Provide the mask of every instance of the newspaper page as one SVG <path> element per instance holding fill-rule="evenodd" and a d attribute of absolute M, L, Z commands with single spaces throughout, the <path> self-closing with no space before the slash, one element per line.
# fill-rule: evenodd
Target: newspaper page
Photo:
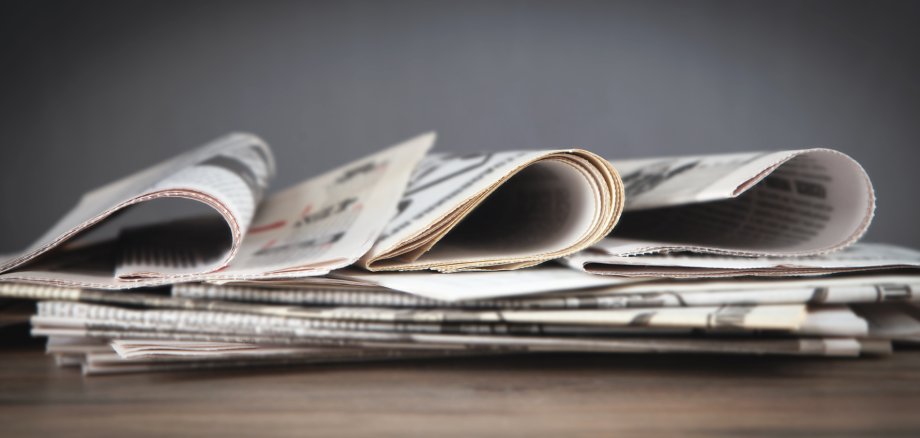
<path fill-rule="evenodd" d="M 682 308 L 534 311 L 511 310 L 503 311 L 420 310 L 416 311 L 365 308 L 293 311 L 283 316 L 247 314 L 243 313 L 156 309 L 140 310 L 73 302 L 42 302 L 32 322 L 37 325 L 60 326 L 78 324 L 84 327 L 115 328 L 122 330 L 189 330 L 207 333 L 224 333 L 292 336 L 314 332 L 391 332 L 454 333 L 463 331 L 463 324 L 534 324 L 576 326 L 595 326 L 641 328 L 690 328 L 712 330 L 771 330 L 793 332 L 798 330 L 806 319 L 805 305 L 726 306 Z M 471 332 L 494 333 L 487 327 L 473 327 Z"/>
<path fill-rule="evenodd" d="M 391 217 L 397 213 L 398 204 L 413 171 L 435 142 L 435 133 L 427 133 L 336 169 L 276 194 L 266 200 L 260 208 L 237 256 L 224 271 L 207 279 L 261 279 L 299 277 L 309 274 L 316 275 L 353 264 L 371 248 Z"/>
<path fill-rule="evenodd" d="M 172 287 L 172 297 L 211 301 L 215 300 L 257 305 L 272 304 L 279 305 L 363 307 L 492 309 L 582 309 L 705 306 L 748 304 L 836 304 L 902 301 L 920 301 L 920 278 L 920 274 L 851 274 L 844 276 L 797 277 L 792 279 L 753 277 L 725 281 L 661 280 L 606 287 L 564 290 L 498 298 L 451 301 L 437 300 L 399 291 L 348 289 L 272 287 L 190 284 L 179 284 Z M 50 294 L 42 296 L 27 295 L 27 291 L 22 294 L 40 300 L 56 299 Z M 88 301 L 102 303 L 116 301 Z"/>
<path fill-rule="evenodd" d="M 155 339 L 169 341 L 250 342 L 256 344 L 285 345 L 334 346 L 338 348 L 354 348 L 427 351 L 456 349 L 481 353 L 556 353 L 560 352 L 583 353 L 673 353 L 764 354 L 853 357 L 863 354 L 889 354 L 891 350 L 886 341 L 841 337 L 749 337 L 658 337 L 654 336 L 603 338 L 556 337 L 398 333 L 380 333 L 372 338 L 365 333 L 353 333 L 345 337 L 340 333 L 323 337 L 263 337 L 244 335 L 149 331 L 127 331 L 86 328 L 53 329 L 41 328 L 33 331 L 37 336 L 61 336 L 106 339 Z"/>
<path fill-rule="evenodd" d="M 567 289 L 493 299 L 443 301 L 385 289 L 350 289 L 270 287 L 194 284 L 180 284 L 172 286 L 172 296 L 135 292 L 131 293 L 29 284 L 0 283 L 0 298 L 66 301 L 166 309 L 205 310 L 282 316 L 296 314 L 305 308 L 369 308 L 411 309 L 526 310 L 604 309 L 712 306 L 766 304 L 800 304 L 821 305 L 920 301 L 920 274 L 907 275 L 891 274 L 851 275 L 844 276 L 766 279 L 752 278 L 717 281 L 668 280 L 625 284 L 617 286 Z"/>
<path fill-rule="evenodd" d="M 249 303 L 284 304 L 306 306 L 401 307 L 439 307 L 443 302 L 377 286 L 333 286 L 271 285 L 248 284 L 244 285 L 234 283 L 220 285 L 204 283 L 182 283 L 171 286 L 172 297 L 212 300 L 231 301 Z"/>
<path fill-rule="evenodd" d="M 241 191 L 247 181 L 261 181 L 267 178 L 245 177 L 267 173 L 256 169 L 247 173 L 238 169 L 238 188 L 228 189 L 230 177 L 217 186 L 225 190 L 207 198 L 223 201 L 232 207 L 219 206 L 222 212 L 246 212 L 225 215 L 233 231 L 232 248 L 212 263 L 199 263 L 203 252 L 210 251 L 221 238 L 222 229 L 213 222 L 196 218 L 125 230 L 116 245 L 103 246 L 101 259 L 115 259 L 115 268 L 107 265 L 95 272 L 66 270 L 60 264 L 33 271 L 26 269 L 5 273 L 2 278 L 8 281 L 26 281 L 109 289 L 118 289 L 190 281 L 221 281 L 295 278 L 320 275 L 355 262 L 371 247 L 396 209 L 412 171 L 434 143 L 435 135 L 429 132 L 284 190 L 260 202 L 265 184 L 246 192 Z M 181 168 L 182 184 L 190 179 L 197 182 L 213 171 L 206 165 Z M 92 206 L 106 205 L 114 197 L 94 195 Z M 183 187 L 166 178 L 174 196 L 186 196 L 175 187 Z M 219 147 L 207 146 L 206 151 L 237 150 L 218 142 Z M 260 154 L 238 155 L 271 156 L 260 141 Z M 133 182 L 113 184 L 119 187 L 140 185 Z M 106 188 L 104 194 L 117 191 Z M 178 165 L 165 166 L 171 170 Z"/>
<path fill-rule="evenodd" d="M 591 245 L 610 232 L 620 216 L 624 200 L 621 181 L 616 171 L 607 161 L 587 151 L 573 149 L 550 151 L 428 155 L 418 166 L 400 203 L 398 213 L 388 224 L 374 247 L 361 261 L 361 266 L 372 271 L 419 270 L 428 269 L 447 272 L 466 270 L 504 270 L 526 267 L 576 252 Z"/>
<path fill-rule="evenodd" d="M 581 253 L 564 260 L 568 266 L 591 273 L 629 278 L 654 278 L 658 277 L 681 278 L 702 278 L 752 276 L 790 276 L 823 275 L 849 272 L 890 270 L 894 269 L 913 270 L 920 268 L 920 251 L 886 244 L 858 243 L 837 252 L 809 257 L 770 257 L 744 258 L 682 253 L 635 256 L 618 256 Z"/>
<path fill-rule="evenodd" d="M 452 350 L 410 350 L 327 348 L 320 348 L 305 346 L 278 346 L 243 343 L 239 342 L 171 341 L 148 339 L 117 339 L 109 343 L 104 340 L 87 338 L 49 337 L 48 346 L 65 342 L 73 342 L 84 345 L 83 351 L 78 348 L 66 353 L 57 352 L 49 348 L 49 352 L 59 358 L 59 366 L 79 366 L 85 375 L 104 375 L 128 373 L 215 369 L 213 368 L 279 366 L 390 360 L 400 360 L 471 356 L 486 354 L 474 351 Z M 100 345 L 88 344 L 94 341 L 103 341 Z"/>
<path fill-rule="evenodd" d="M 619 257 L 672 253 L 702 253 L 735 256 L 802 256 L 823 254 L 844 248 L 858 240 L 868 228 L 874 213 L 875 197 L 869 177 L 858 163 L 842 153 L 828 149 L 804 150 L 613 161 L 623 177 L 627 199 L 622 219 L 612 234 L 577 256 L 594 267 L 619 263 Z M 652 266 L 658 259 L 650 258 L 647 263 Z"/>
<path fill-rule="evenodd" d="M 502 354 L 514 354 L 529 353 L 521 347 L 508 348 L 432 349 L 358 349 L 340 348 L 336 349 L 296 346 L 249 344 L 240 342 L 194 341 L 178 341 L 158 339 L 128 339 L 112 339 L 111 346 L 104 345 L 109 351 L 91 350 L 84 353 L 56 354 L 59 366 L 79 366 L 85 375 L 103 375 L 144 372 L 204 370 L 229 367 L 284 366 L 357 361 L 404 360 L 463 357 Z M 761 354 L 767 353 L 848 356 L 862 354 L 891 354 L 890 342 L 865 339 L 844 339 L 811 338 L 799 340 L 757 340 L 743 343 L 731 340 L 709 340 L 689 346 L 693 352 L 723 353 L 732 348 L 748 353 Z M 647 352 L 688 352 L 685 350 L 673 351 L 664 339 L 649 339 L 644 344 Z M 626 338 L 620 345 L 622 351 L 634 352 L 640 347 Z M 69 338 L 90 342 L 93 338 Z M 612 352 L 613 346 L 607 344 L 605 352 Z M 52 337 L 49 341 L 66 338 Z"/>
<path fill-rule="evenodd" d="M 247 134 L 231 134 L 169 160 L 85 194 L 78 204 L 47 232 L 24 251 L 0 262 L 0 272 L 5 273 L 4 277 L 40 280 L 41 276 L 10 273 L 83 233 L 102 221 L 127 208 L 141 203 L 166 198 L 180 198 L 201 202 L 219 214 L 229 231 L 230 238 L 216 248 L 209 248 L 204 252 L 194 244 L 177 248 L 177 252 L 183 252 L 188 259 L 183 272 L 204 272 L 217 270 L 227 265 L 240 249 L 245 231 L 248 227 L 275 171 L 274 160 L 268 146 L 257 137 Z"/>
<path fill-rule="evenodd" d="M 869 322 L 855 312 L 850 306 L 842 305 L 831 306 L 811 307 L 807 313 L 807 317 L 798 330 L 798 335 L 805 335 L 829 337 L 833 336 L 846 337 L 866 337 L 870 336 Z"/>
<path fill-rule="evenodd" d="M 207 334 L 178 332 L 101 330 L 95 329 L 64 329 L 55 331 L 51 336 L 71 336 L 112 340 L 119 339 L 144 339 L 228 342 L 249 342 L 257 344 L 284 345 L 335 346 L 337 348 L 350 348 L 357 347 L 369 349 L 426 351 L 433 350 L 454 350 L 504 354 L 515 353 L 671 353 L 766 354 L 855 357 L 861 355 L 882 355 L 891 353 L 890 341 L 877 339 L 838 337 L 705 337 L 701 336 L 691 337 L 657 336 L 597 338 L 438 334 L 384 333 L 379 340 L 365 340 L 305 337 L 259 337 L 248 335 Z"/>
<path fill-rule="evenodd" d="M 334 273 L 338 277 L 367 282 L 390 289 L 409 293 L 419 296 L 444 301 L 455 301 L 538 294 L 551 292 L 620 285 L 645 281 L 645 279 L 637 279 L 595 276 L 558 266 L 540 266 L 535 268 L 511 271 L 487 272 L 462 272 L 447 274 L 435 272 L 402 272 L 370 273 L 353 270 L 345 270 Z"/>
<path fill-rule="evenodd" d="M 750 278 L 719 281 L 673 281 L 642 283 L 619 288 L 599 289 L 595 293 L 575 291 L 575 293 L 518 300 L 513 304 L 530 308 L 592 308 L 708 306 L 752 304 L 798 304 L 821 305 L 920 301 L 920 282 L 920 275 L 874 274 L 870 275 L 858 274 L 835 277 L 789 278 L 772 279 Z"/>

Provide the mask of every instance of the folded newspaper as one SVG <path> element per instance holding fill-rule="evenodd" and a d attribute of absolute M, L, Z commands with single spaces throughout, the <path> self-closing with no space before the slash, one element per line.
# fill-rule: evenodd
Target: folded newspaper
<path fill-rule="evenodd" d="M 857 243 L 836 252 L 813 256 L 791 257 L 737 257 L 688 253 L 684 252 L 651 254 L 638 256 L 620 256 L 596 253 L 588 251 L 568 257 L 563 262 L 574 268 L 595 274 L 635 278 L 649 277 L 690 278 L 706 278 L 756 276 L 792 276 L 823 275 L 848 272 L 920 269 L 920 251 L 884 244 Z"/>
<path fill-rule="evenodd" d="M 757 274 L 784 274 L 796 269 L 786 268 L 782 261 L 750 263 L 739 257 L 797 257 L 827 254 L 845 248 L 858 240 L 869 227 L 875 208 L 875 196 L 869 177 L 858 163 L 842 153 L 825 148 L 765 153 L 750 153 L 613 161 L 623 176 L 627 198 L 622 219 L 613 233 L 587 250 L 567 259 L 569 265 L 598 274 L 707 276 L 712 275 L 749 275 L 754 268 Z M 837 265 L 832 261 L 821 273 L 855 267 Z M 682 257 L 688 254 L 720 255 L 729 257 Z M 874 248 L 881 257 L 890 256 L 883 249 Z M 679 269 L 685 260 L 688 270 Z M 820 267 L 811 265 L 802 270 Z"/>
<path fill-rule="evenodd" d="M 849 357 L 892 354 L 891 344 L 920 342 L 920 296 L 912 291 L 920 285 L 920 274 L 853 273 L 844 276 L 791 279 L 701 280 L 662 279 L 603 285 L 588 284 L 573 277 L 537 294 L 440 302 L 376 285 L 179 284 L 172 287 L 172 293 L 94 290 L 30 284 L 0 284 L 0 298 L 27 298 L 40 300 L 37 314 L 31 318 L 33 336 L 48 336 L 48 350 L 62 366 L 79 366 L 87 374 L 209 369 L 221 367 L 297 365 L 340 362 L 445 358 L 502 354 L 535 354 L 543 352 L 768 354 Z M 501 277 L 512 272 L 427 274 L 440 277 L 488 276 Z M 516 280 L 532 287 L 542 274 Z M 590 274 L 571 271 L 578 276 L 597 279 Z M 507 279 L 495 278 L 499 289 Z M 489 288 L 485 277 L 476 284 Z"/>
<path fill-rule="evenodd" d="M 233 134 L 86 194 L 74 209 L 25 251 L 0 264 L 0 279 L 11 281 L 34 281 L 102 288 L 124 288 L 185 281 L 277 278 L 319 275 L 353 263 L 371 247 L 393 213 L 412 171 L 434 142 L 434 134 L 423 135 L 287 189 L 264 199 L 275 166 L 269 146 L 253 135 Z M 193 200 L 212 208 L 211 217 L 182 217 L 133 230 L 125 229 L 115 243 L 79 238 L 107 219 L 131 206 L 167 199 Z M 98 260 L 112 261 L 99 267 Z"/>
<path fill-rule="evenodd" d="M 865 171 L 848 156 L 826 149 L 606 162 L 584 149 L 460 154 L 430 153 L 435 134 L 424 134 L 271 195 L 267 193 L 275 162 L 268 147 L 254 135 L 234 134 L 87 194 L 69 214 L 26 250 L 0 263 L 0 300 L 37 300 L 31 334 L 48 337 L 47 350 L 62 367 L 78 367 L 86 374 L 192 370 L 230 367 L 277 366 L 568 352 L 603 353 L 733 354 L 855 357 L 892 355 L 895 346 L 920 341 L 920 251 L 895 246 L 857 242 L 872 221 L 875 195 Z"/>
<path fill-rule="evenodd" d="M 300 278 L 320 275 L 356 263 L 370 270 L 434 269 L 442 271 L 477 269 L 511 269 L 530 266 L 586 248 L 610 232 L 619 217 L 624 201 L 621 180 L 608 162 L 584 150 L 490 153 L 462 155 L 438 154 L 425 156 L 435 141 L 434 133 L 422 135 L 269 196 L 265 196 L 275 166 L 269 146 L 253 135 L 234 134 L 88 193 L 62 220 L 26 250 L 0 263 L 0 280 L 38 282 L 99 288 L 126 288 L 193 281 L 231 281 Z M 165 211 L 163 200 L 185 200 L 183 214 L 134 227 L 120 226 L 117 239 L 100 239 L 98 229 L 129 208 L 159 202 L 145 213 Z M 209 207 L 209 215 L 190 215 L 188 201 Z"/>
<path fill-rule="evenodd" d="M 605 236 L 612 230 L 620 215 L 624 201 L 621 179 L 609 162 L 585 150 L 559 150 L 538 152 L 504 152 L 458 155 L 446 154 L 429 155 L 420 163 L 399 205 L 399 214 L 391 220 L 375 245 L 361 260 L 361 266 L 372 271 L 430 269 L 447 272 L 469 269 L 513 269 L 531 266 L 584 249 Z"/>

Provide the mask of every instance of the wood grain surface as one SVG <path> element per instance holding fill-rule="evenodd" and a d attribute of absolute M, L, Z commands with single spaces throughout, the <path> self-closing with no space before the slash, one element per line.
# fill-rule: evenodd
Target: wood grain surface
<path fill-rule="evenodd" d="M 58 369 L 37 345 L 4 346 L 0 352 L 0 437 L 194 436 L 566 436 L 835 436 L 920 436 L 920 350 L 900 351 L 892 357 L 871 359 L 815 359 L 767 357 L 602 355 L 556 355 L 476 358 L 284 368 L 127 375 L 83 378 L 75 369 Z"/>

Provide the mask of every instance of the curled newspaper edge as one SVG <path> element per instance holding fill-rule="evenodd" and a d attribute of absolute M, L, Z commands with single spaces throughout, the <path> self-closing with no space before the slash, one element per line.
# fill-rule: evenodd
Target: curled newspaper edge
<path fill-rule="evenodd" d="M 616 171 L 607 161 L 588 151 L 574 149 L 549 151 L 480 153 L 463 155 L 435 154 L 427 156 L 418 167 L 400 204 L 399 214 L 391 220 L 377 244 L 360 261 L 361 266 L 372 271 L 399 271 L 428 269 L 445 272 L 469 270 L 505 270 L 523 268 L 576 252 L 593 244 L 611 231 L 619 218 L 624 205 L 623 184 Z"/>
<path fill-rule="evenodd" d="M 44 235 L 24 251 L 0 262 L 0 272 L 5 272 L 23 265 L 44 254 L 123 209 L 142 202 L 168 197 L 185 198 L 202 202 L 217 211 L 226 221 L 231 233 L 231 245 L 209 266 L 213 270 L 226 265 L 239 249 L 245 230 L 248 226 L 275 170 L 273 155 L 267 145 L 257 137 L 247 134 L 230 134 L 196 149 L 87 193 L 81 199 L 77 205 Z"/>
<path fill-rule="evenodd" d="M 274 162 L 268 146 L 254 135 L 232 134 L 183 155 L 88 193 L 78 205 L 31 247 L 0 264 L 0 281 L 20 281 L 109 289 L 119 289 L 191 281 L 239 281 L 316 276 L 354 263 L 372 246 L 395 210 L 414 168 L 435 142 L 434 133 L 424 134 L 264 198 L 269 179 L 274 173 Z M 186 217 L 170 221 L 160 221 L 135 229 L 123 229 L 118 239 L 74 245 L 75 238 L 130 206 L 163 198 L 199 200 L 218 213 L 218 218 Z"/>
<path fill-rule="evenodd" d="M 725 266 L 711 266 L 717 259 L 711 259 L 709 267 L 731 270 L 738 257 L 796 257 L 828 254 L 853 244 L 865 233 L 875 212 L 875 196 L 869 177 L 860 165 L 847 155 L 828 149 L 804 150 L 618 161 L 612 162 L 623 175 L 627 200 L 622 220 L 612 234 L 587 250 L 567 260 L 568 265 L 594 273 L 619 275 L 630 271 L 652 273 L 669 254 L 703 254 L 724 256 Z M 629 269 L 620 269 L 621 261 L 629 259 Z M 674 272 L 673 259 L 668 259 L 668 272 Z M 649 267 L 640 270 L 637 265 Z"/>

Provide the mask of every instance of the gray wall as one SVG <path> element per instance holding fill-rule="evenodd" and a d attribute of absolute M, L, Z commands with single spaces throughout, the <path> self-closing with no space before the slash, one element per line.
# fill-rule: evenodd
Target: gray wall
<path fill-rule="evenodd" d="M 261 134 L 273 147 L 280 162 L 277 189 L 425 130 L 438 129 L 440 150 L 525 149 L 582 146 L 613 158 L 658 155 L 828 146 L 847 152 L 863 163 L 876 184 L 879 210 L 868 238 L 920 247 L 918 195 L 920 156 L 920 2 L 562 2 L 160 2 L 4 2 L 0 9 L 0 200 L 3 204 L 0 252 L 20 249 L 41 233 L 88 189 L 235 129 Z"/>

